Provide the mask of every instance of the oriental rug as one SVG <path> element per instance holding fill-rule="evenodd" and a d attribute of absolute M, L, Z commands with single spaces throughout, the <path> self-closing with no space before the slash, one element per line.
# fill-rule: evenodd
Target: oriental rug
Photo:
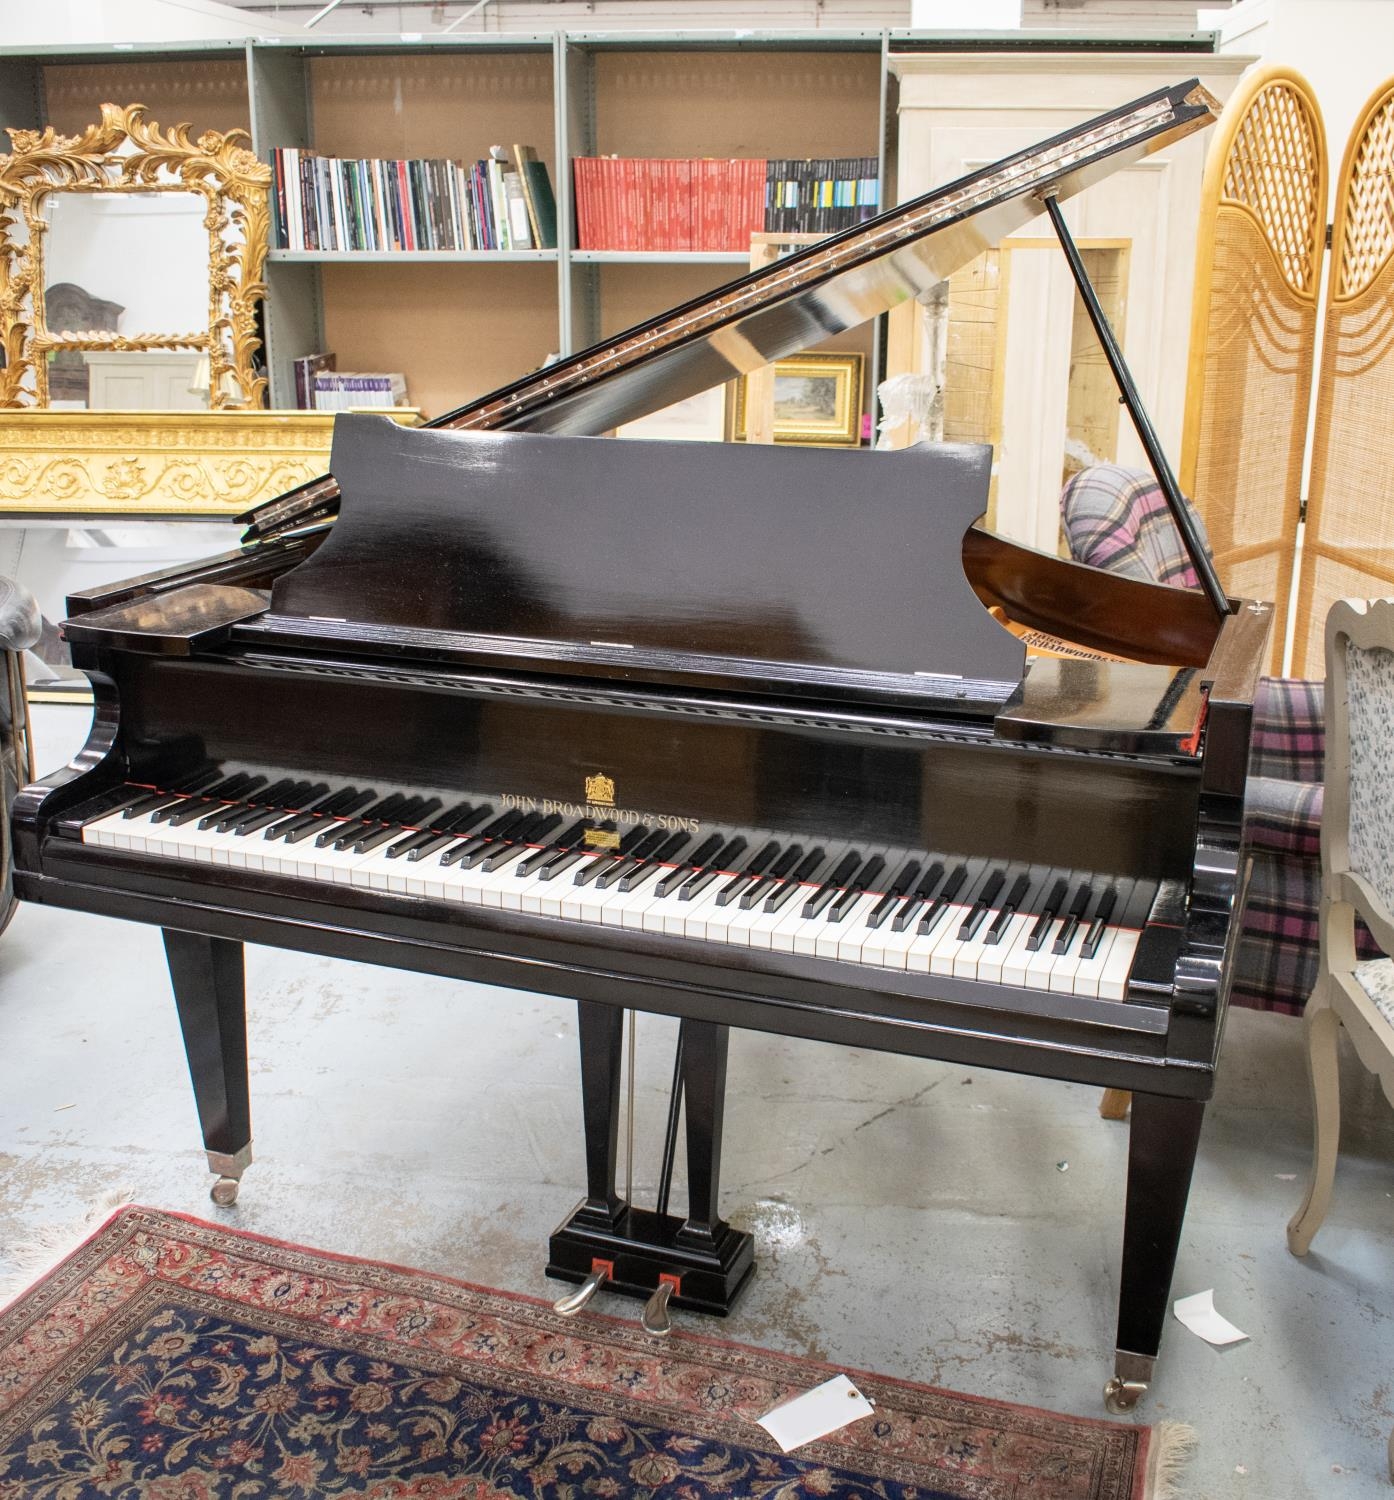
<path fill-rule="evenodd" d="M 785 1456 L 753 1419 L 833 1373 L 823 1365 L 678 1331 L 665 1342 L 646 1337 L 635 1322 L 589 1314 L 567 1321 L 545 1304 L 435 1276 L 301 1248 L 170 1213 L 127 1206 L 0 1315 L 0 1496 L 7 1500 L 214 1500 L 271 1500 L 323 1496 L 400 1500 L 582 1500 L 597 1497 L 912 1500 L 1154 1500 L 1166 1491 L 1158 1430 L 1049 1413 L 857 1373 L 856 1380 L 877 1407 L 874 1415 Z"/>

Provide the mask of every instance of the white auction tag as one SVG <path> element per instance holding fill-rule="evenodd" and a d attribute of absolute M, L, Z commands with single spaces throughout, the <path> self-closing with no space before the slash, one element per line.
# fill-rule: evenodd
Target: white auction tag
<path fill-rule="evenodd" d="M 874 1404 L 858 1390 L 846 1376 L 840 1374 L 817 1387 L 776 1407 L 759 1419 L 758 1423 L 768 1432 L 786 1453 L 802 1445 L 818 1439 L 874 1412 Z"/>
<path fill-rule="evenodd" d="M 1214 1293 L 1211 1289 L 1174 1301 L 1173 1314 L 1193 1332 L 1214 1345 L 1221 1346 L 1244 1340 L 1250 1337 L 1223 1317 L 1214 1307 Z"/>

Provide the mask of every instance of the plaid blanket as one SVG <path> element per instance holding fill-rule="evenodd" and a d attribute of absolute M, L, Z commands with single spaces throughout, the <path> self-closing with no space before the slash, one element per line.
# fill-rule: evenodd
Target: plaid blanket
<path fill-rule="evenodd" d="M 1316 979 L 1319 948 L 1320 834 L 1324 765 L 1324 687 L 1320 681 L 1262 678 L 1256 698 L 1242 847 L 1254 860 L 1231 996 L 1235 1004 L 1299 1015 Z M 1195 588 L 1199 583 L 1161 491 L 1152 475 L 1113 464 L 1100 464 L 1081 471 L 1066 484 L 1061 496 L 1062 520 L 1072 556 L 1080 562 L 1143 580 Z M 1366 933 L 1362 952 L 1373 946 Z"/>

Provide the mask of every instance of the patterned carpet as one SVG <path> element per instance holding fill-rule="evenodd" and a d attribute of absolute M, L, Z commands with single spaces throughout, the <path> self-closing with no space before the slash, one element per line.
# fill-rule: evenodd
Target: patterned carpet
<path fill-rule="evenodd" d="M 0 1498 L 10 1500 L 77 1500 L 88 1495 L 130 1500 L 270 1500 L 274 1497 L 350 1496 L 384 1500 L 555 1500 L 658 1495 L 676 1500 L 734 1496 L 777 1500 L 829 1495 L 856 1500 L 1153 1500 L 1165 1490 L 1148 1474 L 1162 1445 L 1148 1428 L 1067 1417 L 858 1374 L 876 1414 L 786 1457 L 752 1419 L 833 1373 L 821 1365 L 681 1332 L 662 1342 L 647 1338 L 632 1320 L 557 1317 L 547 1305 L 420 1273 L 286 1245 L 176 1215 L 126 1207 L 45 1279 L 0 1314 Z"/>

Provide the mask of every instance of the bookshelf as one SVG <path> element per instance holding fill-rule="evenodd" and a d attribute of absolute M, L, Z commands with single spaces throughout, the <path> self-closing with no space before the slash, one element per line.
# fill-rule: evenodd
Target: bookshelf
<path fill-rule="evenodd" d="M 274 146 L 313 149 L 328 156 L 477 158 L 492 144 L 532 144 L 547 167 L 557 199 L 560 249 L 526 251 L 271 251 L 266 267 L 265 338 L 273 407 L 293 404 L 292 359 L 324 349 L 335 351 L 340 369 L 402 369 L 413 405 L 434 416 L 536 368 L 550 353 L 568 353 L 745 273 L 749 252 L 575 250 L 570 161 L 574 156 L 876 156 L 886 199 L 888 121 L 894 118 L 894 81 L 885 65 L 888 34 L 870 31 L 603 34 L 580 31 L 395 40 L 391 36 L 203 43 L 172 47 L 76 47 L 36 55 L 0 50 L 0 124 L 75 131 L 90 121 L 103 100 L 143 101 L 164 124 L 189 119 L 197 129 L 242 126 L 263 160 Z M 879 330 L 863 328 L 828 345 L 867 353 L 870 393 L 879 363 Z"/>

